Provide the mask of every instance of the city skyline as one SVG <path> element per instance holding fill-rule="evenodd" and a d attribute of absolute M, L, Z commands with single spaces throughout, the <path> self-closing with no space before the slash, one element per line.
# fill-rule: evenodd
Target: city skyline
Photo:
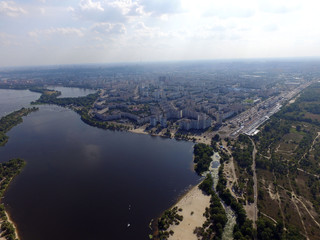
<path fill-rule="evenodd" d="M 63 64 L 166 61 L 253 58 L 311 57 L 320 57 L 320 49 L 318 45 L 320 38 L 320 30 L 316 25 L 320 17 L 317 13 L 318 2 L 311 0 L 301 1 L 256 1 L 248 0 L 239 2 L 232 0 L 222 2 L 202 0 L 196 2 L 187 0 L 181 1 L 175 0 L 167 1 L 143 0 L 135 1 L 131 0 L 115 1 L 76 0 L 68 1 L 46 0 L 16 0 L 14 1 L 0 1 L 0 66 L 48 65 Z"/>

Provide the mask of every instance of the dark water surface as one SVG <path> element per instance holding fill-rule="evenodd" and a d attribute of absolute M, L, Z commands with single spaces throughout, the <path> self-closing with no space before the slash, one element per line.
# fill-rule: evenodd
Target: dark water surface
<path fill-rule="evenodd" d="M 30 106 L 30 102 L 37 100 L 40 96 L 40 94 L 38 93 L 32 92 L 28 90 L 14 90 L 0 89 L 0 118 L 16 110 L 18 110 L 22 108 L 23 107 L 28 107 Z"/>
<path fill-rule="evenodd" d="M 11 130 L 8 134 L 10 138 L 6 146 L 0 149 L 0 161 L 6 161 L 17 156 L 24 159 L 28 162 L 21 174 L 15 178 L 5 195 L 4 202 L 13 220 L 17 226 L 22 240 L 56 240 L 73 239 L 82 240 L 123 239 L 135 239 L 140 240 L 147 239 L 150 232 L 148 225 L 151 219 L 156 217 L 164 210 L 172 205 L 180 194 L 189 186 L 197 183 L 199 179 L 191 170 L 192 154 L 192 144 L 188 142 L 183 142 L 144 135 L 128 133 L 107 131 L 91 127 L 83 123 L 77 114 L 69 110 L 54 106 L 41 106 L 40 111 L 35 112 L 24 118 L 24 122 Z"/>

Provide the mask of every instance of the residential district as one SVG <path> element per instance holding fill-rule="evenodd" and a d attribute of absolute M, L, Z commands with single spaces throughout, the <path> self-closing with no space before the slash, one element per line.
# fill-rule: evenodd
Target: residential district
<path fill-rule="evenodd" d="M 148 64 L 59 66 L 19 69 L 1 69 L 0 74 L 0 87 L 14 87 L 37 86 L 41 85 L 46 87 L 63 85 L 64 86 L 99 89 L 99 98 L 89 112 L 91 116 L 99 120 L 127 126 L 132 129 L 137 129 L 153 134 L 173 136 L 177 133 L 198 132 L 205 136 L 217 130 L 223 135 L 234 136 L 244 133 L 252 135 L 258 132 L 257 128 L 273 114 L 278 111 L 283 104 L 298 95 L 300 91 L 317 79 L 318 74 L 314 69 L 314 63 L 304 64 L 298 62 L 250 62 L 242 61 L 238 62 L 228 61 L 224 62 L 205 61 L 201 62 L 187 62 Z"/>

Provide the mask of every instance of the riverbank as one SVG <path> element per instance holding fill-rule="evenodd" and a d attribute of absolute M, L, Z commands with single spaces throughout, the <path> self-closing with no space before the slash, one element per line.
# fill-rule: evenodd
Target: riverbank
<path fill-rule="evenodd" d="M 194 187 L 181 198 L 175 206 L 182 209 L 182 211 L 178 213 L 183 216 L 183 220 L 181 221 L 179 225 L 174 225 L 170 226 L 169 231 L 171 230 L 175 233 L 169 237 L 169 240 L 197 240 L 197 236 L 193 232 L 196 227 L 201 227 L 206 219 L 203 215 L 207 206 L 208 208 L 210 204 L 210 196 L 203 193 L 204 192 L 197 187 L 200 185 L 197 185 Z"/>
<path fill-rule="evenodd" d="M 211 157 L 212 160 L 208 170 L 201 175 L 207 176 L 205 180 L 196 186 L 194 187 L 179 200 L 174 207 L 180 210 L 179 214 L 184 218 L 178 225 L 171 225 L 167 231 L 171 234 L 168 239 L 171 240 L 197 240 L 199 236 L 208 237 L 212 234 L 212 230 L 217 232 L 222 239 L 225 240 L 233 239 L 233 231 L 236 224 L 236 216 L 233 210 L 222 201 L 217 195 L 213 193 L 213 196 L 206 195 L 203 191 L 198 188 L 201 183 L 202 189 L 208 189 L 208 186 L 203 188 L 208 184 L 207 179 L 210 173 L 212 184 L 210 188 L 216 188 L 219 181 L 220 159 L 219 153 L 215 152 Z M 205 209 L 211 209 L 215 209 L 213 215 L 209 215 L 213 212 Z M 204 227 L 204 222 L 207 222 L 206 227 Z M 194 233 L 196 228 L 197 235 Z M 203 216 L 205 212 L 207 215 Z M 218 211 L 220 206 L 220 211 Z M 222 228 L 218 226 L 222 226 Z"/>
<path fill-rule="evenodd" d="M 96 127 L 104 129 L 124 131 L 140 134 L 144 134 L 153 136 L 157 136 L 169 138 L 173 138 L 177 140 L 184 140 L 191 141 L 199 143 L 204 143 L 209 145 L 211 141 L 212 134 L 207 134 L 204 132 L 194 132 L 184 131 L 180 132 L 180 130 L 175 128 L 160 128 L 156 127 L 150 128 L 149 124 L 139 125 L 133 122 L 123 123 L 116 121 L 103 121 L 96 119 L 93 107 L 97 102 L 99 98 L 100 94 L 99 92 L 85 96 L 76 98 L 74 97 L 56 98 L 62 93 L 58 91 L 49 90 L 44 88 L 34 88 L 29 90 L 33 91 L 38 92 L 42 94 L 38 100 L 31 103 L 34 104 L 53 104 L 64 107 L 68 107 L 76 112 L 81 116 L 81 120 L 87 124 Z"/>
<path fill-rule="evenodd" d="M 141 128 L 133 128 L 127 131 L 129 132 L 138 134 L 142 134 L 149 135 L 148 131 L 147 133 L 144 127 L 139 127 Z"/>
<path fill-rule="evenodd" d="M 22 122 L 23 121 L 22 117 L 26 116 L 32 112 L 37 111 L 38 111 L 38 108 L 34 107 L 32 108 L 22 108 L 7 115 L 0 118 L 0 146 L 4 146 L 7 142 L 9 138 L 6 134 L 9 131 L 15 126 Z"/>
<path fill-rule="evenodd" d="M 59 103 L 56 99 L 47 98 L 55 104 L 65 107 L 67 103 L 70 103 L 71 108 L 81 116 L 81 120 L 89 125 L 104 129 L 124 130 L 132 133 L 141 134 L 171 138 L 175 138 L 178 140 L 184 140 L 203 143 L 210 144 L 211 138 L 207 137 L 202 134 L 193 133 L 193 134 L 188 133 L 176 134 L 177 129 L 147 129 L 148 125 L 140 126 L 138 127 L 127 124 L 120 124 L 116 122 L 105 122 L 99 121 L 93 117 L 92 111 L 88 109 L 90 104 L 83 104 L 83 100 L 79 103 L 74 101 L 71 104 L 69 100 L 65 99 L 62 105 L 62 99 Z M 210 207 L 210 196 L 204 195 L 200 189 L 196 186 L 184 196 L 177 204 L 182 210 L 183 221 L 179 225 L 171 226 L 169 230 L 171 230 L 175 232 L 173 239 L 197 239 L 196 235 L 193 232 L 196 227 L 201 227 L 206 219 L 203 215 L 205 212 L 206 207 Z M 44 102 L 37 102 L 40 103 L 48 102 L 43 98 Z M 75 105 L 76 102 L 79 105 Z"/>
<path fill-rule="evenodd" d="M 1 200 L 5 192 L 9 186 L 15 176 L 19 174 L 21 170 L 24 166 L 26 162 L 20 159 L 12 159 L 12 160 L 0 164 L 0 199 Z M 1 239 L 11 240 L 12 239 L 19 239 L 17 230 L 14 224 L 11 220 L 9 215 L 5 210 L 4 204 L 0 202 L 0 224 L 1 234 L 0 232 Z"/>
<path fill-rule="evenodd" d="M 204 222 L 207 220 L 204 214 L 206 212 L 206 208 L 210 208 L 210 202 L 211 196 L 199 189 L 199 185 L 203 182 L 201 182 L 188 191 L 176 204 L 175 207 L 183 210 L 179 214 L 183 216 L 183 220 L 177 225 L 171 225 L 168 230 L 170 233 L 171 229 L 174 233 L 169 238 L 169 240 L 197 240 L 198 238 L 194 232 L 195 229 L 203 226 Z M 202 174 L 205 175 L 210 172 L 213 177 L 215 186 L 218 180 L 218 175 L 219 157 L 218 153 L 214 153 L 212 157 L 212 161 L 210 164 L 209 171 Z"/>
<path fill-rule="evenodd" d="M 16 238 L 14 239 L 19 240 L 20 240 L 19 234 L 18 233 L 17 228 L 14 223 L 11 219 L 10 216 L 6 210 L 5 213 L 5 214 L 7 218 L 7 221 L 12 225 L 14 229 L 14 233 Z M 0 237 L 0 240 L 6 240 L 8 239 L 4 237 Z M 4 221 L 0 220 L 0 230 L 1 228 L 3 222 Z M 0 233 L 1 234 L 2 234 L 1 230 Z"/>
<path fill-rule="evenodd" d="M 0 227 L 0 240 L 13 239 L 19 239 L 18 233 L 14 223 L 11 220 L 9 214 L 5 210 L 4 206 L 1 202 L 1 198 L 3 197 L 5 192 L 9 186 L 14 177 L 19 173 L 25 164 L 24 160 L 18 159 L 14 159 L 7 162 L 1 163 L 0 166 Z M 22 117 L 26 116 L 32 112 L 36 111 L 39 109 L 34 107 L 32 108 L 22 108 L 9 114 L 5 116 L 0 119 L 0 146 L 4 146 L 7 142 L 9 137 L 6 134 L 9 130 L 23 121 Z"/>

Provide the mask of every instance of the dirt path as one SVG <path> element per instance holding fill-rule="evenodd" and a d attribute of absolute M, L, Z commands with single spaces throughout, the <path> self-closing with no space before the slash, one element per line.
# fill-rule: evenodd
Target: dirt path
<path fill-rule="evenodd" d="M 237 177 L 236 176 L 234 163 L 234 159 L 232 156 L 230 159 L 230 167 L 233 179 L 233 181 L 237 184 L 238 184 Z"/>
<path fill-rule="evenodd" d="M 227 142 L 222 142 L 225 149 L 230 157 L 228 161 L 224 163 L 224 175 L 226 176 L 227 180 L 227 186 L 226 186 L 230 191 L 233 197 L 237 198 L 237 194 L 233 191 L 233 187 L 234 185 L 238 185 L 238 181 L 235 170 L 234 159 L 226 143 Z"/>
<path fill-rule="evenodd" d="M 306 171 L 300 168 L 297 168 L 297 170 L 305 173 L 306 174 L 313 176 L 317 178 L 320 178 L 320 175 L 313 174 Z"/>
<path fill-rule="evenodd" d="M 252 166 L 253 175 L 254 187 L 253 185 L 254 193 L 254 203 L 250 206 L 253 206 L 253 212 L 254 214 L 252 218 L 253 220 L 253 225 L 256 229 L 256 222 L 258 218 L 257 200 L 258 193 L 257 186 L 256 166 L 256 162 L 255 162 L 257 151 L 256 146 L 253 140 L 250 137 L 250 139 L 252 143 L 254 148 L 253 147 L 252 158 L 253 161 Z"/>
<path fill-rule="evenodd" d="M 234 163 L 234 159 L 231 152 L 228 147 L 226 142 L 223 141 L 223 145 L 226 150 L 228 153 L 230 157 L 229 162 L 229 167 L 231 174 L 232 182 L 236 183 L 237 185 L 238 183 L 237 178 L 236 176 Z"/>
<path fill-rule="evenodd" d="M 292 197 L 292 201 L 295 206 L 300 219 L 302 225 L 305 232 L 305 236 L 307 240 L 309 240 L 307 232 L 305 225 L 305 224 L 301 215 L 301 213 L 297 204 L 295 200 L 293 199 L 297 199 L 297 198 L 293 190 L 290 177 L 289 178 L 289 173 L 288 171 L 287 177 L 291 191 Z"/>
<path fill-rule="evenodd" d="M 277 201 L 278 201 L 279 209 L 281 214 L 282 220 L 283 225 L 285 226 L 285 219 L 282 208 L 281 201 L 278 190 L 276 189 L 275 188 L 275 193 Z M 273 170 L 273 176 L 276 183 L 277 181 L 277 179 L 274 173 L 274 172 Z"/>
<path fill-rule="evenodd" d="M 320 135 L 320 132 L 317 132 L 317 135 L 313 141 L 313 142 L 310 148 L 309 152 L 311 152 L 314 148 L 315 143 L 317 139 Z"/>
<path fill-rule="evenodd" d="M 320 132 L 317 132 L 317 136 L 315 137 L 309 150 L 310 151 L 305 152 L 305 154 L 299 159 L 298 164 L 300 164 L 301 160 L 308 154 L 306 153 L 310 153 L 312 150 L 314 146 L 315 142 L 320 135 Z"/>
<path fill-rule="evenodd" d="M 299 217 L 305 232 L 306 239 L 309 240 L 305 225 L 305 224 L 301 215 L 301 213 L 297 204 L 295 200 L 293 199 L 297 199 L 296 194 L 295 196 L 294 192 L 292 192 L 292 201 L 294 204 L 298 213 Z"/>
<path fill-rule="evenodd" d="M 277 221 L 273 218 L 266 214 L 260 211 L 260 214 L 268 218 L 274 222 L 276 225 L 277 223 Z"/>
<path fill-rule="evenodd" d="M 316 225 L 320 228 L 320 225 L 315 219 L 306 206 L 295 194 L 296 201 L 297 199 L 305 209 L 306 211 L 312 219 Z"/>
<path fill-rule="evenodd" d="M 276 147 L 275 152 L 276 154 L 278 152 L 281 144 L 280 142 L 279 145 Z"/>

